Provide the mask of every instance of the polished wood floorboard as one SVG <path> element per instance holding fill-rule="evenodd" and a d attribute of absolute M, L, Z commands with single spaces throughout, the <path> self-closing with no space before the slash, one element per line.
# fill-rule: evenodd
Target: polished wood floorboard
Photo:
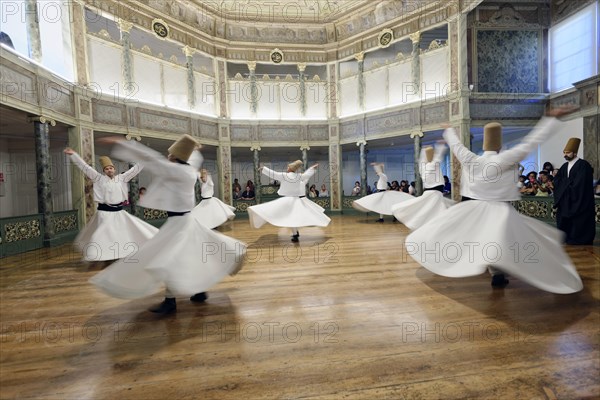
<path fill-rule="evenodd" d="M 86 281 L 100 269 L 83 264 L 69 246 L 31 252 L 0 260 L 0 398 L 5 399 L 449 399 L 477 398 L 498 399 L 567 399 L 600 397 L 600 283 L 600 247 L 565 247 L 583 279 L 585 290 L 572 296 L 545 293 L 513 278 L 505 290 L 492 290 L 489 275 L 460 279 L 444 278 L 431 273 L 403 255 L 403 242 L 409 230 L 400 223 L 375 223 L 376 216 L 336 215 L 328 228 L 303 228 L 299 247 L 290 243 L 288 230 L 270 226 L 251 230 L 247 219 L 237 219 L 220 230 L 251 245 L 242 271 L 211 289 L 206 304 L 193 304 L 184 298 L 178 299 L 178 312 L 162 318 L 145 310 L 163 299 L 160 294 L 131 302 L 107 297 Z"/>

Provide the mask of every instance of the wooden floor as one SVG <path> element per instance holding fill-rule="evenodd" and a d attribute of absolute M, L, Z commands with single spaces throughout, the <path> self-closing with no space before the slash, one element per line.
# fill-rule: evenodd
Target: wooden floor
<path fill-rule="evenodd" d="M 159 317 L 145 310 L 162 299 L 160 295 L 129 302 L 107 297 L 86 281 L 99 270 L 86 266 L 68 246 L 1 259 L 0 306 L 1 337 L 0 394 L 2 399 L 347 399 L 448 399 L 477 398 L 500 399 L 567 399 L 600 397 L 600 254 L 599 247 L 566 247 L 584 281 L 584 291 L 573 295 L 552 295 L 513 279 L 505 290 L 492 290 L 489 275 L 463 279 L 451 279 L 434 275 L 403 255 L 403 242 L 409 230 L 399 223 L 376 224 L 374 216 L 334 216 L 329 227 L 302 229 L 300 247 L 290 243 L 288 230 L 269 226 L 252 231 L 246 218 L 234 221 L 220 230 L 251 245 L 243 271 L 210 290 L 207 304 L 193 304 L 181 298 L 175 316 Z"/>

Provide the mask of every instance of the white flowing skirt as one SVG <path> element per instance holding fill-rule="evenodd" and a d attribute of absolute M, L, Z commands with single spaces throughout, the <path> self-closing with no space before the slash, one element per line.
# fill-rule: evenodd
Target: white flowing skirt
<path fill-rule="evenodd" d="M 409 235 L 405 243 L 406 252 L 420 265 L 437 274 L 449 277 L 468 277 L 485 273 L 488 265 L 519 279 L 535 287 L 552 293 L 565 294 L 580 291 L 583 287 L 582 282 L 573 264 L 561 245 L 563 233 L 548 224 L 520 214 L 509 203 L 473 200 L 460 203 L 443 212 Z"/>
<path fill-rule="evenodd" d="M 266 203 L 248 207 L 249 218 L 251 225 L 255 228 L 259 228 L 266 223 L 280 227 L 286 227 L 295 228 L 313 226 L 325 227 L 331 222 L 330 218 L 325 215 L 324 209 L 314 202 L 306 198 L 293 197 L 282 197 Z"/>
<path fill-rule="evenodd" d="M 156 235 L 142 246 L 136 254 L 112 264 L 89 280 L 111 296 L 128 299 L 144 297 L 156 293 L 165 285 L 173 296 L 187 296 L 206 291 L 227 276 L 236 274 L 241 267 L 247 246 L 241 242 L 205 227 L 191 213 L 183 216 L 170 217 Z"/>
<path fill-rule="evenodd" d="M 86 261 L 100 261 L 113 260 L 123 258 L 135 253 L 137 249 L 149 240 L 158 232 L 157 228 L 147 223 L 123 210 L 114 212 L 97 210 L 93 217 L 83 228 L 74 240 L 74 244 L 77 249 L 83 253 L 83 259 Z"/>
<path fill-rule="evenodd" d="M 436 190 L 429 190 L 424 192 L 422 196 L 414 198 L 392 206 L 392 212 L 395 218 L 411 230 L 415 230 L 447 209 L 456 202 L 444 197 L 442 193 Z"/>
<path fill-rule="evenodd" d="M 224 203 L 220 199 L 213 197 L 207 199 L 203 199 L 191 212 L 197 219 L 202 224 L 210 229 L 216 228 L 229 220 L 233 220 L 235 217 L 235 208 Z"/>
<path fill-rule="evenodd" d="M 388 190 L 381 192 L 375 193 L 361 198 L 352 202 L 353 208 L 365 212 L 372 212 L 385 215 L 392 215 L 392 207 L 397 204 L 414 199 L 414 196 L 408 194 L 400 191 Z"/>

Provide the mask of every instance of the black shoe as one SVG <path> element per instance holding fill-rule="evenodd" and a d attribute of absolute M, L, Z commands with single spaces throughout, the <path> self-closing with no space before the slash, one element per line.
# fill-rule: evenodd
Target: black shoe
<path fill-rule="evenodd" d="M 207 292 L 200 292 L 190 297 L 190 301 L 195 302 L 201 303 L 206 301 L 208 297 L 206 293 Z"/>
<path fill-rule="evenodd" d="M 382 223 L 385 221 L 383 220 L 385 219 L 381 218 L 377 220 L 375 221 L 377 222 Z"/>
<path fill-rule="evenodd" d="M 293 235 L 291 239 L 291 241 L 295 243 L 299 242 L 299 237 L 297 235 Z"/>
<path fill-rule="evenodd" d="M 165 300 L 158 305 L 149 309 L 150 312 L 161 314 L 167 314 L 174 313 L 176 310 L 176 299 L 174 298 L 165 298 Z"/>
<path fill-rule="evenodd" d="M 292 238 L 294 237 L 298 238 L 300 236 L 299 232 L 294 234 L 293 233 Z"/>
<path fill-rule="evenodd" d="M 495 288 L 503 288 L 507 286 L 509 282 L 509 280 L 505 278 L 504 274 L 497 274 L 492 276 L 491 286 Z"/>

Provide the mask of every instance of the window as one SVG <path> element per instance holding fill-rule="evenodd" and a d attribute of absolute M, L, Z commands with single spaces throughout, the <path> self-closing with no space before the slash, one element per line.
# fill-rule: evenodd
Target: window
<path fill-rule="evenodd" d="M 594 3 L 574 15 L 559 23 L 550 29 L 550 49 L 549 54 L 550 88 L 551 92 L 555 92 L 569 88 L 576 82 L 598 74 L 598 4 Z"/>

